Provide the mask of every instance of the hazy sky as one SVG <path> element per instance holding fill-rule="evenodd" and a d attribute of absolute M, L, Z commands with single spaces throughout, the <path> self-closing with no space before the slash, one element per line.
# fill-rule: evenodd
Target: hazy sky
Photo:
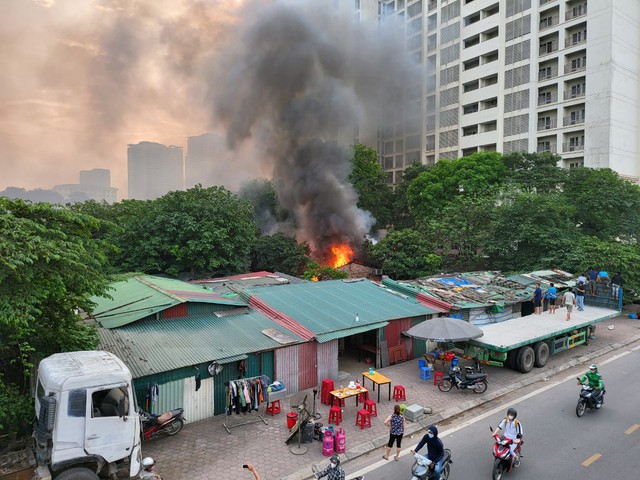
<path fill-rule="evenodd" d="M 0 191 L 9 186 L 50 189 L 55 184 L 78 183 L 80 169 L 107 168 L 111 171 L 112 185 L 119 189 L 118 198 L 126 198 L 126 145 L 143 141 L 153 141 L 186 147 L 186 137 L 210 131 L 218 132 L 217 126 L 211 123 L 211 110 L 207 98 L 211 92 L 205 80 L 214 64 L 214 53 L 222 50 L 245 6 L 241 0 L 0 0 Z"/>

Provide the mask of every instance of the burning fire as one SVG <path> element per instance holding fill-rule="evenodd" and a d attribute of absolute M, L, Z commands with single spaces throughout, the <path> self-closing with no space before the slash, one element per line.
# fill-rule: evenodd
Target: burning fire
<path fill-rule="evenodd" d="M 331 254 L 331 258 L 329 258 L 328 263 L 334 268 L 338 268 L 342 266 L 347 265 L 351 261 L 354 256 L 354 252 L 352 248 L 347 244 L 340 244 L 338 245 L 334 244 L 330 246 Z"/>

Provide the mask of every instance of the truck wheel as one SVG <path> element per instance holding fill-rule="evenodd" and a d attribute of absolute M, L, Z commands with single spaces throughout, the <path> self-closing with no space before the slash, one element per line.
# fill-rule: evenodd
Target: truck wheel
<path fill-rule="evenodd" d="M 57 480 L 99 480 L 99 476 L 91 470 L 87 468 L 72 468 L 63 472 L 59 475 L 54 478 Z"/>
<path fill-rule="evenodd" d="M 525 346 L 518 349 L 517 360 L 517 369 L 523 373 L 527 373 L 531 371 L 534 365 L 535 355 L 533 349 L 529 346 Z"/>
<path fill-rule="evenodd" d="M 534 365 L 539 368 L 545 366 L 548 361 L 550 354 L 549 345 L 545 342 L 540 341 L 536 343 L 533 348 L 535 356 L 535 361 Z"/>
<path fill-rule="evenodd" d="M 507 359 L 505 363 L 505 365 L 509 368 L 513 370 L 517 370 L 517 355 L 518 351 L 516 350 L 511 350 L 507 352 Z"/>

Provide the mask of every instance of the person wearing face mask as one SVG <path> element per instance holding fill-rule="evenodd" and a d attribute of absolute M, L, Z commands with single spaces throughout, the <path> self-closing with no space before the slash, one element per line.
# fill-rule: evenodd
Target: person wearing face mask
<path fill-rule="evenodd" d="M 434 468 L 434 473 L 433 480 L 440 480 L 440 475 L 443 467 L 444 453 L 444 446 L 442 441 L 438 437 L 438 431 L 435 425 L 428 426 L 427 432 L 418 444 L 415 450 L 411 450 L 412 455 L 420 450 L 425 445 L 427 445 L 427 458 L 433 462 Z"/>
<path fill-rule="evenodd" d="M 522 436 L 523 432 L 521 423 L 516 419 L 517 415 L 517 411 L 513 408 L 509 408 L 507 412 L 507 417 L 503 419 L 494 431 L 492 436 L 494 437 L 498 436 L 500 431 L 504 431 L 504 436 L 514 441 L 510 444 L 510 448 L 512 456 L 515 459 L 513 467 L 519 466 L 520 461 L 516 451 L 517 446 L 522 442 Z"/>
<path fill-rule="evenodd" d="M 343 469 L 340 465 L 340 460 L 338 455 L 335 454 L 330 457 L 330 464 L 322 471 L 315 474 L 315 478 L 321 478 L 326 476 L 328 480 L 345 480 L 345 473 Z"/>

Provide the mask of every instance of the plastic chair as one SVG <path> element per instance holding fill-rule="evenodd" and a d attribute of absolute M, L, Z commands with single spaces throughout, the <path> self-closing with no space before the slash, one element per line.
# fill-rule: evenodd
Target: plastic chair
<path fill-rule="evenodd" d="M 375 401 L 371 400 L 366 400 L 364 403 L 365 409 L 373 416 L 377 417 L 377 405 Z"/>
<path fill-rule="evenodd" d="M 406 400 L 405 388 L 400 385 L 398 385 L 394 387 L 393 397 L 395 401 Z"/>
<path fill-rule="evenodd" d="M 265 413 L 268 414 L 270 413 L 273 417 L 274 416 L 282 411 L 281 410 L 280 400 L 276 400 L 274 401 L 269 403 L 267 406 Z"/>
<path fill-rule="evenodd" d="M 418 365 L 419 369 L 423 368 L 423 367 L 427 366 L 427 363 L 425 359 L 419 359 L 418 361 Z"/>
<path fill-rule="evenodd" d="M 434 371 L 433 380 L 433 384 L 436 385 L 443 379 L 443 372 L 439 371 Z"/>
<path fill-rule="evenodd" d="M 342 412 L 341 407 L 337 407 L 335 406 L 330 408 L 329 415 L 329 423 L 335 423 L 338 427 L 342 421 Z"/>
<path fill-rule="evenodd" d="M 371 414 L 368 410 L 362 409 L 357 412 L 356 422 L 355 424 L 356 426 L 360 425 L 362 430 L 366 427 L 371 427 Z"/>
<path fill-rule="evenodd" d="M 422 380 L 426 380 L 431 379 L 431 371 L 427 365 L 421 367 L 420 377 Z"/>

